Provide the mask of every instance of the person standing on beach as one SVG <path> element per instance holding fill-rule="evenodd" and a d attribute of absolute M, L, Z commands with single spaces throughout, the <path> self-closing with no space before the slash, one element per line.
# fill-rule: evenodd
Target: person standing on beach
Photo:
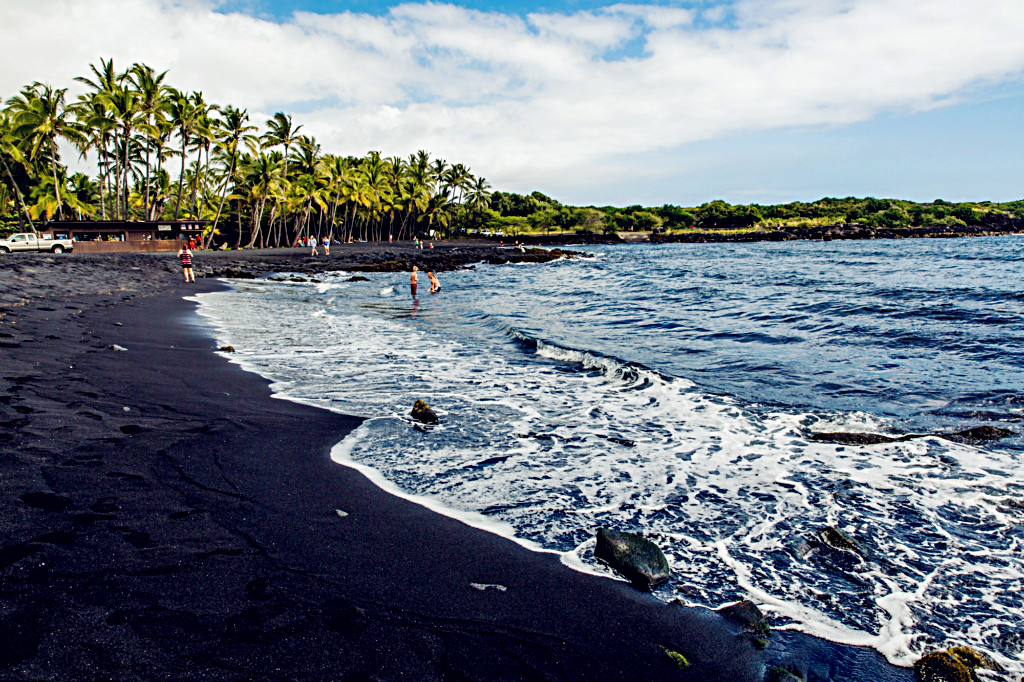
<path fill-rule="evenodd" d="M 412 270 L 410 277 L 411 294 L 415 298 L 417 293 L 418 275 L 418 267 L 413 265 Z"/>
<path fill-rule="evenodd" d="M 323 244 L 325 255 L 328 256 L 330 255 L 330 242 L 329 238 L 325 236 L 323 239 Z"/>
<path fill-rule="evenodd" d="M 188 244 L 183 242 L 182 245 L 177 254 L 182 266 L 185 280 L 187 282 L 195 282 L 192 260 L 193 253 Z"/>
<path fill-rule="evenodd" d="M 427 276 L 431 284 L 430 293 L 434 294 L 439 293 L 441 289 L 441 285 L 436 277 L 433 272 L 428 272 Z"/>
<path fill-rule="evenodd" d="M 309 238 L 309 242 L 311 245 L 311 256 L 317 256 L 318 254 L 317 246 L 317 242 L 315 238 Z"/>

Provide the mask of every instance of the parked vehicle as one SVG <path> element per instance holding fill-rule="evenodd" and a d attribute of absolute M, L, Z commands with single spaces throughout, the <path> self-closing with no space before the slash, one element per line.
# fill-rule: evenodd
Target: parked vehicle
<path fill-rule="evenodd" d="M 15 233 L 7 239 L 0 239 L 0 253 L 9 253 L 17 251 L 45 252 L 60 253 L 73 250 L 74 242 L 68 239 L 55 239 L 51 233 L 41 233 L 37 235 L 33 233 Z"/>

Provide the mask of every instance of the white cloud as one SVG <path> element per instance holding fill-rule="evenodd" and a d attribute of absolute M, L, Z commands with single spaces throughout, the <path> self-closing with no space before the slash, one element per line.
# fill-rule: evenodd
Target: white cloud
<path fill-rule="evenodd" d="M 208 100 L 248 108 L 258 122 L 274 111 L 326 101 L 333 104 L 294 117 L 329 150 L 360 155 L 370 148 L 402 156 L 421 148 L 452 161 L 463 161 L 498 185 L 518 188 L 583 186 L 619 173 L 615 160 L 738 133 L 793 126 L 835 125 L 868 119 L 882 112 L 923 110 L 955 99 L 972 86 L 1018 78 L 1024 70 L 1024 10 L 1017 0 L 965 3 L 960 0 L 737 0 L 726 24 L 693 23 L 703 13 L 654 5 L 612 4 L 601 10 L 571 14 L 533 13 L 524 18 L 433 3 L 402 3 L 383 15 L 299 13 L 283 22 L 216 10 L 215 3 L 198 0 L 0 0 L 0 92 L 5 98 L 35 79 L 65 86 L 104 56 L 123 68 L 136 60 L 170 72 L 169 80 L 180 88 L 202 90 Z"/>

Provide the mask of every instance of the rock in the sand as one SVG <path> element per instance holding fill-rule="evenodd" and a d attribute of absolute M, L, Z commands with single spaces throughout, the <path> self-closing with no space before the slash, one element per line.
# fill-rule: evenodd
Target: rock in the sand
<path fill-rule="evenodd" d="M 770 628 L 767 620 L 755 603 L 746 599 L 727 605 L 719 609 L 719 613 L 726 618 L 742 625 L 745 630 L 766 636 L 770 634 Z"/>
<path fill-rule="evenodd" d="M 231 353 L 235 352 L 235 351 L 234 347 L 230 345 L 226 345 L 226 346 L 219 347 L 219 349 L 217 350 L 224 352 Z"/>
<path fill-rule="evenodd" d="M 955 442 L 966 443 L 1001 439 L 1014 434 L 1008 429 L 990 426 L 980 426 L 950 434 L 936 434 L 941 438 Z"/>
<path fill-rule="evenodd" d="M 428 405 L 423 400 L 416 400 L 410 415 L 416 420 L 422 423 L 431 425 L 439 423 L 438 417 Z"/>
<path fill-rule="evenodd" d="M 916 678 L 920 682 L 971 682 L 976 679 L 974 671 L 978 669 L 1001 670 L 999 666 L 989 657 L 967 646 L 957 646 L 948 649 L 929 653 L 917 661 L 913 666 Z"/>
<path fill-rule="evenodd" d="M 670 568 L 664 555 L 657 545 L 638 534 L 599 528 L 597 532 L 597 542 L 595 550 L 595 556 L 606 563 L 639 589 L 648 590 L 668 580 L 670 573 Z"/>
<path fill-rule="evenodd" d="M 742 600 L 721 608 L 718 612 L 727 619 L 740 624 L 743 628 L 743 635 L 748 639 L 759 649 L 768 647 L 771 630 L 767 620 L 756 604 L 748 600 Z"/>

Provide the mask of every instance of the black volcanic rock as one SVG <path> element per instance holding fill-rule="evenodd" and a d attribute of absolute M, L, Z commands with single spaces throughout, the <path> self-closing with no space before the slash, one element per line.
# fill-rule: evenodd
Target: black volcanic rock
<path fill-rule="evenodd" d="M 437 415 L 433 411 L 423 400 L 416 400 L 410 415 L 416 420 L 422 423 L 430 425 L 438 424 L 439 422 Z"/>
<path fill-rule="evenodd" d="M 597 532 L 597 544 L 595 550 L 595 556 L 606 563 L 639 589 L 648 590 L 668 580 L 670 573 L 670 568 L 662 551 L 651 541 L 637 534 L 599 528 Z"/>

